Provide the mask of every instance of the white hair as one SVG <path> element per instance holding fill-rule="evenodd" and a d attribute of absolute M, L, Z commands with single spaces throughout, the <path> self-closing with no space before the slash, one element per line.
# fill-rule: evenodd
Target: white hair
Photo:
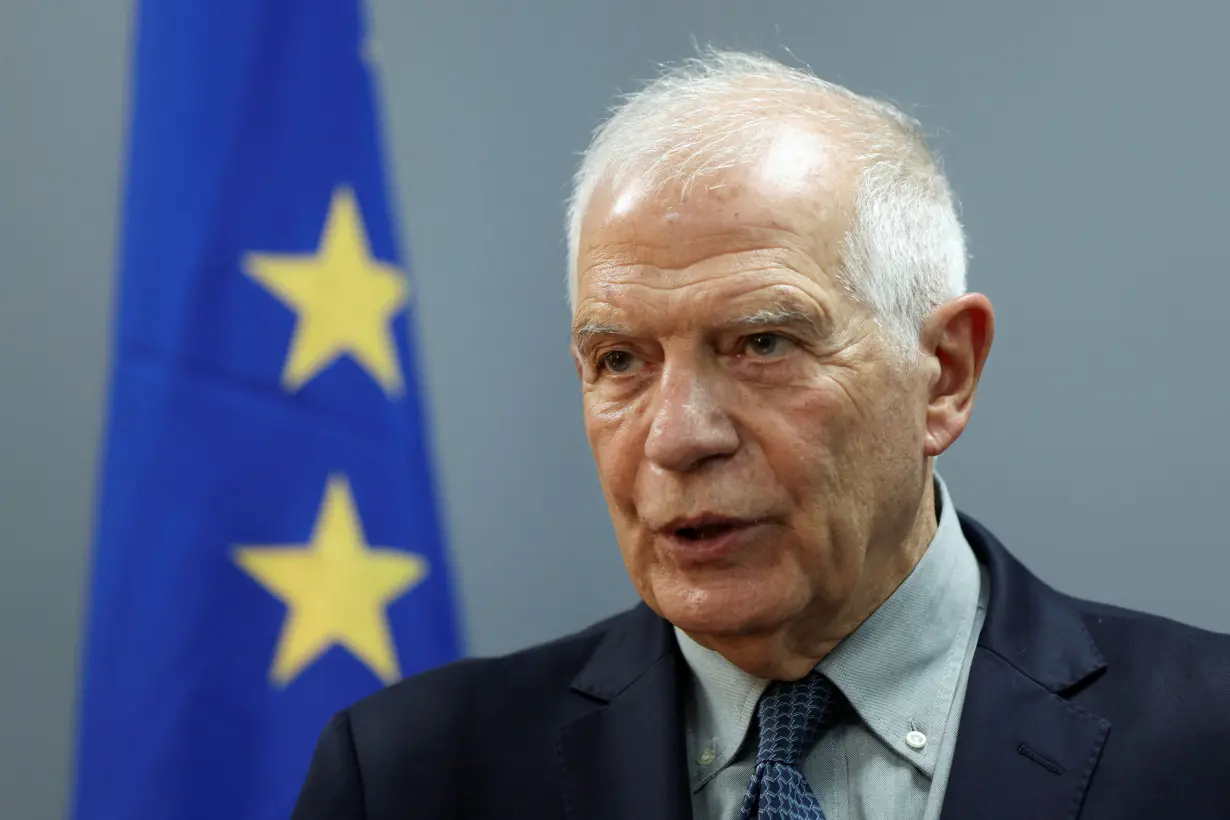
<path fill-rule="evenodd" d="M 677 66 L 670 67 L 643 89 L 625 96 L 595 133 L 575 175 L 568 204 L 569 302 L 576 310 L 579 234 L 586 209 L 599 183 L 614 188 L 633 174 L 654 189 L 673 184 L 685 191 L 700 178 L 752 161 L 787 122 L 819 126 L 850 150 L 859 173 L 854 199 L 854 215 L 844 240 L 841 281 L 852 297 L 869 307 L 895 350 L 912 361 L 921 325 L 934 308 L 966 291 L 966 247 L 953 193 L 916 120 L 887 103 L 864 96 L 764 56 L 711 49 Z"/>

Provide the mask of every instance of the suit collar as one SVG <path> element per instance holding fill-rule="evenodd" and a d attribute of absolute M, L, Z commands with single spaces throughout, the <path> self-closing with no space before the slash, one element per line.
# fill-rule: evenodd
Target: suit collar
<path fill-rule="evenodd" d="M 978 641 L 979 648 L 996 654 L 1013 668 L 1051 693 L 1062 693 L 1101 671 L 1106 663 L 1082 619 L 1066 598 L 1033 575 L 983 526 L 971 517 L 961 514 L 960 520 L 967 539 L 979 559 L 988 569 L 991 591 L 987 616 Z"/>
<path fill-rule="evenodd" d="M 574 690 L 603 702 L 611 702 L 665 657 L 674 653 L 675 646 L 670 624 L 655 613 L 643 602 L 630 610 L 615 618 L 610 628 L 572 684 Z"/>
<path fill-rule="evenodd" d="M 1091 680 L 1107 666 L 1079 615 L 1068 600 L 1028 572 L 986 529 L 972 519 L 962 515 L 962 527 L 971 546 L 987 568 L 990 585 L 989 607 L 971 667 L 942 814 L 943 820 L 1031 820 L 1042 816 L 1052 820 L 1073 820 L 1079 816 L 1087 790 L 1111 728 L 1108 720 L 1085 710 L 1065 697 L 1074 687 Z"/>
<path fill-rule="evenodd" d="M 674 644 L 669 625 L 643 604 L 616 619 L 584 668 L 571 684 L 574 691 L 589 700 L 589 709 L 557 731 L 555 748 L 567 814 L 570 820 L 631 820 L 650 817 L 666 820 L 685 820 L 692 815 L 688 786 L 681 682 L 682 661 Z"/>

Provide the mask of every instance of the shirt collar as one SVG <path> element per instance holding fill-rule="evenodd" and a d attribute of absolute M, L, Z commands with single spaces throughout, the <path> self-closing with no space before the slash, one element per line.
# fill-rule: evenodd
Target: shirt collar
<path fill-rule="evenodd" d="M 965 539 L 947 487 L 938 475 L 934 477 L 940 514 L 935 537 L 910 575 L 877 610 L 817 665 L 842 692 L 869 731 L 928 777 L 932 777 L 954 700 L 978 602 L 980 579 L 976 558 Z M 759 698 L 770 682 L 749 675 L 712 650 L 705 649 L 676 627 L 677 642 L 694 678 L 690 718 L 696 752 L 711 748 L 715 757 L 700 766 L 693 754 L 693 782 L 697 786 L 733 760 L 749 731 Z M 912 731 L 922 732 L 927 741 L 921 749 L 911 748 L 905 736 Z"/>

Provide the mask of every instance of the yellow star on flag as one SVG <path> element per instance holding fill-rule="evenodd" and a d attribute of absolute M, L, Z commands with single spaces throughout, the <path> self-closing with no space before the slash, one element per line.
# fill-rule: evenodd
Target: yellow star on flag
<path fill-rule="evenodd" d="M 281 378 L 285 389 L 294 392 L 344 354 L 349 354 L 389 394 L 398 394 L 402 388 L 402 374 L 390 321 L 404 306 L 408 297 L 408 284 L 397 268 L 373 259 L 359 209 L 352 189 L 341 187 L 334 191 L 317 253 L 304 255 L 249 253 L 244 258 L 243 270 L 297 314 L 296 326 Z"/>
<path fill-rule="evenodd" d="M 288 607 L 269 676 L 276 684 L 285 686 L 334 645 L 346 648 L 384 683 L 395 682 L 401 674 L 385 607 L 420 582 L 428 573 L 428 562 L 420 556 L 384 547 L 367 546 L 349 484 L 343 475 L 330 476 L 309 544 L 240 546 L 233 557 L 240 567 Z"/>

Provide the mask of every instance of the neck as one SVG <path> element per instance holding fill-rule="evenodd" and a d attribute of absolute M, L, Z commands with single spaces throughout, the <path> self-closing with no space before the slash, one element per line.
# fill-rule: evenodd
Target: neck
<path fill-rule="evenodd" d="M 928 475 L 921 503 L 904 537 L 897 537 L 887 548 L 868 547 L 858 582 L 836 614 L 831 607 L 817 606 L 815 612 L 805 610 L 798 618 L 764 633 L 716 636 L 689 635 L 699 644 L 719 653 L 734 665 L 751 675 L 762 679 L 791 681 L 804 677 L 843 640 L 852 633 L 890 597 L 915 568 L 935 536 L 937 529 L 936 501 L 932 479 Z"/>

